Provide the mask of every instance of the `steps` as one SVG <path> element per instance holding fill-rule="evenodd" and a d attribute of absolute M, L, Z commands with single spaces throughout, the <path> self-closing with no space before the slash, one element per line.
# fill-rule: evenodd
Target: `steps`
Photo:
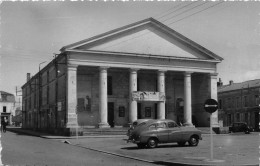
<path fill-rule="evenodd" d="M 86 129 L 87 128 L 83 129 L 83 136 L 87 136 L 100 135 L 126 135 L 128 128 L 96 128 Z"/>

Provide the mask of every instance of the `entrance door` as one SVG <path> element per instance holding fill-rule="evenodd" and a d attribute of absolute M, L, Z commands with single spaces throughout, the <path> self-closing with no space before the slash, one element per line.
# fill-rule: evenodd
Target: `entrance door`
<path fill-rule="evenodd" d="M 259 131 L 259 112 L 255 112 L 255 130 Z"/>
<path fill-rule="evenodd" d="M 137 106 L 137 119 L 141 119 L 142 118 L 141 109 L 141 103 L 138 103 Z"/>
<path fill-rule="evenodd" d="M 155 109 L 154 113 L 155 113 L 154 119 L 157 119 L 158 118 L 157 109 L 157 103 L 154 104 L 154 111 Z"/>
<path fill-rule="evenodd" d="M 114 103 L 112 102 L 108 102 L 108 124 L 112 127 L 114 127 Z"/>

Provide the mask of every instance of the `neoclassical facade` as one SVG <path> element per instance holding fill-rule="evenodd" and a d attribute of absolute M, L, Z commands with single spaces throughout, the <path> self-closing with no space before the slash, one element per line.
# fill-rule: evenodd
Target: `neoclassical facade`
<path fill-rule="evenodd" d="M 34 98 L 36 111 L 33 112 L 24 105 L 24 118 L 31 116 L 24 127 L 33 127 L 52 129 L 56 131 L 63 129 L 70 132 L 79 126 L 82 128 L 96 128 L 123 127 L 136 120 L 142 118 L 157 119 L 172 119 L 176 121 L 187 125 L 204 126 L 209 126 L 209 115 L 203 108 L 205 100 L 209 98 L 217 99 L 217 66 L 223 59 L 215 54 L 154 19 L 150 18 L 108 32 L 94 37 L 65 46 L 60 50 L 61 52 L 57 57 L 23 86 L 25 102 Z M 218 126 L 218 114 L 216 111 L 213 115 L 214 125 Z M 28 87 L 33 84 L 35 84 L 29 93 Z"/>

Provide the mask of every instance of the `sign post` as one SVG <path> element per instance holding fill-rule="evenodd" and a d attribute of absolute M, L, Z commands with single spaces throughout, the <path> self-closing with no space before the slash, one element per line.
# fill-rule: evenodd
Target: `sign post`
<path fill-rule="evenodd" d="M 211 157 L 210 159 L 212 162 L 213 158 L 213 140 L 212 125 L 212 113 L 216 111 L 218 108 L 218 102 L 216 100 L 212 99 L 208 99 L 208 101 L 207 99 L 204 105 L 204 108 L 206 112 L 210 113 L 210 151 Z"/>

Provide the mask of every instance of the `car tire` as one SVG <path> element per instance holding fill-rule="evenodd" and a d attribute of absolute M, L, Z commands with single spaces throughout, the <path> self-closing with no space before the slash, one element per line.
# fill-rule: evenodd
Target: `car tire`
<path fill-rule="evenodd" d="M 182 147 L 185 146 L 186 142 L 182 141 L 183 142 L 178 142 L 178 145 Z"/>
<path fill-rule="evenodd" d="M 138 143 L 137 145 L 139 149 L 145 148 L 146 145 L 143 143 Z"/>
<path fill-rule="evenodd" d="M 198 137 L 193 135 L 193 136 L 190 137 L 189 144 L 191 146 L 197 146 L 199 142 L 199 141 Z"/>
<path fill-rule="evenodd" d="M 246 130 L 248 131 L 245 131 L 245 134 L 250 134 L 250 131 Z"/>
<path fill-rule="evenodd" d="M 147 142 L 148 149 L 149 148 L 156 148 L 158 144 L 158 142 L 156 138 L 150 138 Z"/>

